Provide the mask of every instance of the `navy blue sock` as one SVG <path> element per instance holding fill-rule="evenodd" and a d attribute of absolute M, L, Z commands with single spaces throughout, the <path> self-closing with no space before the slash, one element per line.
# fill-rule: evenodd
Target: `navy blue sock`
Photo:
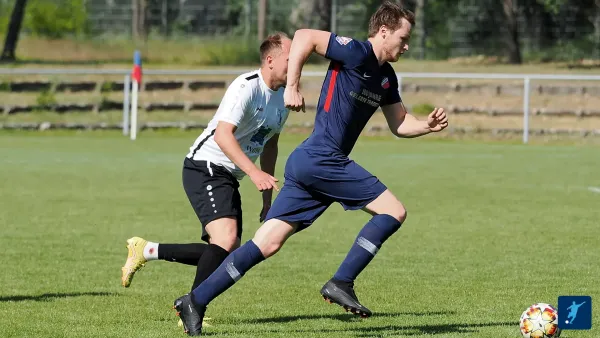
<path fill-rule="evenodd" d="M 243 245 L 229 254 L 217 269 L 195 289 L 191 293 L 194 304 L 202 306 L 207 306 L 212 300 L 232 286 L 248 271 L 254 266 L 265 259 L 260 250 L 250 239 Z"/>
<path fill-rule="evenodd" d="M 391 216 L 386 214 L 381 214 L 373 217 L 361 230 L 346 257 L 338 269 L 333 278 L 337 280 L 352 283 L 373 258 L 384 242 L 394 233 L 400 228 L 401 224 L 398 220 Z"/>

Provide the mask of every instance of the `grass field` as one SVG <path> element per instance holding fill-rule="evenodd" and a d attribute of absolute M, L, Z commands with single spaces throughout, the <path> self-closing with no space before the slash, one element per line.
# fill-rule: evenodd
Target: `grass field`
<path fill-rule="evenodd" d="M 429 138 L 410 140 L 365 137 L 357 144 L 352 157 L 375 174 L 405 203 L 410 215 L 400 232 L 390 239 L 357 281 L 357 292 L 362 302 L 376 313 L 371 319 L 353 319 L 339 308 L 325 303 L 317 292 L 335 271 L 368 215 L 358 212 L 346 212 L 334 205 L 311 228 L 292 238 L 278 255 L 258 266 L 208 308 L 213 326 L 206 329 L 206 334 L 233 337 L 508 337 L 519 337 L 517 322 L 522 311 L 536 301 L 556 304 L 558 295 L 588 295 L 600 300 L 599 272 L 600 162 L 598 147 L 445 141 Z M 134 234 L 157 242 L 188 242 L 199 240 L 199 224 L 187 201 L 180 182 L 182 159 L 197 133 L 145 133 L 134 143 L 114 132 L 74 133 L 4 133 L 0 133 L 1 176 L 0 205 L 2 264 L 0 303 L 0 337 L 183 337 L 171 307 L 172 301 L 187 291 L 193 279 L 194 268 L 166 262 L 151 262 L 137 274 L 130 289 L 120 287 L 120 269 L 126 258 L 125 240 Z M 244 242 L 257 230 L 260 198 L 247 179 L 241 182 L 245 216 Z M 283 135 L 277 177 L 281 178 L 286 156 L 304 136 Z M 594 304 L 593 331 L 564 332 L 562 338 L 599 337 L 600 308 Z"/>

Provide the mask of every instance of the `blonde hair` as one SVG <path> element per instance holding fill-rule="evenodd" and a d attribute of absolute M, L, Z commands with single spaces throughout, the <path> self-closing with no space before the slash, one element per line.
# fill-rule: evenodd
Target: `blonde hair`
<path fill-rule="evenodd" d="M 262 64 L 268 55 L 275 50 L 281 51 L 282 45 L 282 41 L 285 39 L 289 39 L 288 35 L 282 32 L 275 32 L 264 39 L 260 46 L 260 60 Z"/>

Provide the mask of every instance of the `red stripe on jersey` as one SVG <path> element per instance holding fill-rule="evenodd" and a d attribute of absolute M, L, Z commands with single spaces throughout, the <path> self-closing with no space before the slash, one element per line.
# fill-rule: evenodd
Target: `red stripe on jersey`
<path fill-rule="evenodd" d="M 336 63 L 332 71 L 329 83 L 328 90 L 325 103 L 324 108 L 326 112 L 329 112 L 330 107 L 333 95 L 333 91 L 335 86 L 336 79 L 340 68 L 340 64 Z"/>

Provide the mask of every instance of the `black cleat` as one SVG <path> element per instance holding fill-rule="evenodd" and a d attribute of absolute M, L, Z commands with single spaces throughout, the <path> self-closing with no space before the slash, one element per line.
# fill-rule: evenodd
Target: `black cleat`
<path fill-rule="evenodd" d="M 369 317 L 373 314 L 369 309 L 362 305 L 358 300 L 353 288 L 353 283 L 347 283 L 331 279 L 323 286 L 320 292 L 324 299 L 331 304 L 334 303 L 343 307 L 347 311 L 365 318 Z"/>
<path fill-rule="evenodd" d="M 183 323 L 184 331 L 186 333 L 190 336 L 200 336 L 202 331 L 202 326 L 203 318 L 207 307 L 196 307 L 192 302 L 190 293 L 183 296 L 175 300 L 173 308 L 177 311 L 176 315 L 180 317 Z"/>

